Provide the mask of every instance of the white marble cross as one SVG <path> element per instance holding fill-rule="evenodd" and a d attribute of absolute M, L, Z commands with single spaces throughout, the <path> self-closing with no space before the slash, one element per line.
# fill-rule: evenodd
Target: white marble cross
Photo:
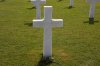
<path fill-rule="evenodd" d="M 86 0 L 87 3 L 90 3 L 90 7 L 89 18 L 94 18 L 95 5 L 96 2 L 100 2 L 100 0 Z"/>
<path fill-rule="evenodd" d="M 73 7 L 74 5 L 74 0 L 70 0 L 70 7 Z"/>
<path fill-rule="evenodd" d="M 44 46 L 43 53 L 43 57 L 48 58 L 46 57 L 51 57 L 52 55 L 52 27 L 63 27 L 63 20 L 61 19 L 52 19 L 52 6 L 44 6 L 44 18 L 43 19 L 39 19 L 33 20 L 33 27 L 42 28 L 44 28 Z"/>
<path fill-rule="evenodd" d="M 31 0 L 31 2 L 35 5 L 36 9 L 36 19 L 40 19 L 41 17 L 41 9 L 40 5 L 43 4 L 47 3 L 46 2 L 46 0 Z"/>

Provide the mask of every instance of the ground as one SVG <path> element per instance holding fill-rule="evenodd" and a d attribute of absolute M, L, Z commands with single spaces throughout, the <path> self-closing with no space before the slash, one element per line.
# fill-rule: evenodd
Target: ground
<path fill-rule="evenodd" d="M 58 19 L 60 19 L 59 18 L 64 20 L 64 26 L 61 28 L 53 28 L 53 54 L 54 60 L 58 63 L 59 63 L 63 66 L 100 66 L 100 3 L 98 3 L 96 4 L 95 15 L 95 23 L 93 24 L 89 24 L 88 22 L 89 4 L 86 3 L 85 0 L 75 0 L 74 8 L 70 9 L 68 8 L 69 6 L 69 0 L 64 0 L 60 1 L 54 0 L 47 0 L 47 5 L 53 6 L 53 18 Z M 31 8 L 34 6 L 27 0 L 3 0 L 5 1 L 0 1 L 0 66 L 42 66 L 38 64 L 41 59 L 43 46 L 43 29 L 41 28 L 33 28 L 32 25 L 32 20 L 35 19 L 36 14 L 36 10 Z M 51 64 L 47 66 L 50 66 L 59 66 L 59 64 L 53 63 Z M 42 19 L 43 17 L 43 7 L 44 5 L 41 6 L 42 10 Z M 46 66 L 48 65 L 43 65 Z"/>

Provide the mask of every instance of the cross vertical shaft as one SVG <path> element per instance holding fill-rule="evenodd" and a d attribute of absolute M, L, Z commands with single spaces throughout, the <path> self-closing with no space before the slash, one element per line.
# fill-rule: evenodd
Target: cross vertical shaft
<path fill-rule="evenodd" d="M 72 8 L 74 4 L 74 0 L 70 0 L 70 5 Z"/>
<path fill-rule="evenodd" d="M 44 17 L 45 15 L 44 20 L 45 24 L 44 33 L 44 50 L 43 55 L 47 57 L 53 56 L 52 55 L 52 19 L 51 21 L 52 17 L 52 6 L 48 6 L 44 7 Z"/>
<path fill-rule="evenodd" d="M 90 8 L 89 15 L 89 20 L 90 22 L 94 22 L 94 19 L 95 7 L 96 2 L 100 2 L 100 0 L 86 0 L 86 2 L 90 4 Z"/>
<path fill-rule="evenodd" d="M 95 8 L 95 3 L 91 3 L 90 5 L 90 9 L 89 18 L 94 18 L 94 14 Z"/>
<path fill-rule="evenodd" d="M 36 19 L 40 19 L 41 17 L 41 9 L 39 0 L 38 0 L 38 4 L 36 4 Z"/>
<path fill-rule="evenodd" d="M 31 2 L 35 5 L 36 9 L 36 19 L 40 19 L 41 17 L 41 6 L 39 5 L 47 3 L 46 2 L 46 0 L 31 0 Z"/>

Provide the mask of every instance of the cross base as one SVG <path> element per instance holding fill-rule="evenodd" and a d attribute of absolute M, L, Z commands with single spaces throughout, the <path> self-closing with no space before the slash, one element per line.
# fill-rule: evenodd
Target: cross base
<path fill-rule="evenodd" d="M 73 8 L 73 6 L 69 6 L 69 10 L 71 8 Z"/>
<path fill-rule="evenodd" d="M 89 24 L 94 24 L 94 18 L 89 18 Z"/>
<path fill-rule="evenodd" d="M 42 57 L 42 61 L 40 62 L 47 63 L 53 63 L 54 59 L 53 57 Z"/>

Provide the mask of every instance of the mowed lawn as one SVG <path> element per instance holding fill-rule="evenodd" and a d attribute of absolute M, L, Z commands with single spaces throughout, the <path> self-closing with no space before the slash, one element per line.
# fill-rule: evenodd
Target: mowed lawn
<path fill-rule="evenodd" d="M 59 18 L 64 20 L 64 24 L 62 28 L 53 28 L 53 56 L 56 62 L 61 64 L 63 66 L 100 66 L 100 3 L 98 3 L 96 4 L 95 15 L 95 23 L 91 25 L 88 22 L 89 4 L 86 3 L 85 0 L 75 0 L 74 8 L 70 9 L 68 9 L 69 4 L 69 0 L 62 0 L 61 2 L 57 2 L 57 0 L 47 0 L 47 2 L 45 5 L 47 5 L 53 6 L 53 18 L 58 19 L 60 19 Z M 42 65 L 38 65 L 42 55 L 43 45 L 43 29 L 41 28 L 33 28 L 32 25 L 32 20 L 35 19 L 36 14 L 36 10 L 35 9 L 31 9 L 33 6 L 33 4 L 29 2 L 27 1 L 29 0 L 6 0 L 2 2 L 0 2 L 0 66 L 40 66 Z M 49 66 L 60 66 L 57 64 L 53 64 L 55 63 L 48 65 Z M 43 17 L 43 6 L 45 6 L 43 5 L 41 6 L 42 10 L 42 19 Z M 46 64 L 45 66 L 47 66 Z"/>

